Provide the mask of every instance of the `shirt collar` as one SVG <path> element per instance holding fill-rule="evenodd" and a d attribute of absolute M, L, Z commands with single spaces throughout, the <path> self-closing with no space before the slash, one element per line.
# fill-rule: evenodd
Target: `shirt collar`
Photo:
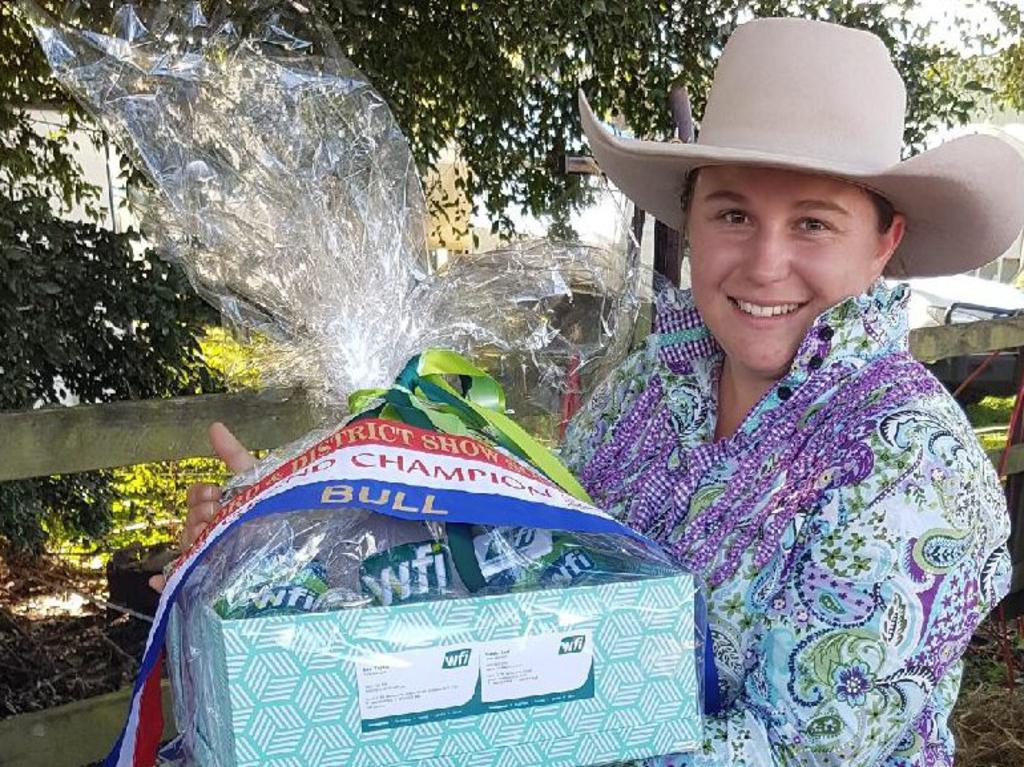
<path fill-rule="evenodd" d="M 741 430 L 751 432 L 764 415 L 791 398 L 798 388 L 813 377 L 835 373 L 836 365 L 856 370 L 877 357 L 908 350 L 909 329 L 907 307 L 910 292 L 908 284 L 878 280 L 867 292 L 844 300 L 823 312 L 815 319 L 799 347 L 787 372 L 754 408 L 745 420 Z M 723 352 L 697 310 L 690 290 L 669 289 L 660 293 L 657 302 L 654 332 L 649 342 L 655 345 L 659 362 L 674 374 L 683 375 L 700 371 L 721 360 Z M 700 375 L 712 386 L 718 377 Z M 708 392 L 713 399 L 717 392 Z"/>

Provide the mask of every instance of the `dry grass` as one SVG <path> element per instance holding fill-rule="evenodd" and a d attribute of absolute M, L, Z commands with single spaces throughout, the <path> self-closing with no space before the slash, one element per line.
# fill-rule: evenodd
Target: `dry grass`
<path fill-rule="evenodd" d="M 958 740 L 956 767 L 1024 767 L 1024 688 L 1010 694 L 1005 688 L 979 682 L 974 688 L 964 688 L 951 718 L 951 724 Z"/>
<path fill-rule="evenodd" d="M 949 721 L 957 740 L 956 767 L 1024 767 L 1024 676 L 1024 638 L 1019 630 L 1019 624 L 1011 623 L 1006 627 L 1005 642 L 1001 636 L 999 622 L 989 619 L 979 629 L 965 655 L 965 673 L 959 697 Z M 1007 686 L 1006 652 L 1011 654 L 1015 667 L 1016 687 L 1011 691 Z"/>

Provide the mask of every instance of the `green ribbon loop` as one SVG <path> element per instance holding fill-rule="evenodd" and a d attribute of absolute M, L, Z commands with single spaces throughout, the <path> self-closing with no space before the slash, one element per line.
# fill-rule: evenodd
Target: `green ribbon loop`
<path fill-rule="evenodd" d="M 359 413 L 371 410 L 380 417 L 403 421 L 414 426 L 455 434 L 469 434 L 471 430 L 486 432 L 500 445 L 533 466 L 565 491 L 579 499 L 589 503 L 590 499 L 585 490 L 557 458 L 504 413 L 506 403 L 503 389 L 491 376 L 455 352 L 437 349 L 427 351 L 411 359 L 390 388 L 359 390 L 349 397 L 349 412 Z M 458 392 L 447 380 L 448 375 L 459 377 L 462 393 Z"/>

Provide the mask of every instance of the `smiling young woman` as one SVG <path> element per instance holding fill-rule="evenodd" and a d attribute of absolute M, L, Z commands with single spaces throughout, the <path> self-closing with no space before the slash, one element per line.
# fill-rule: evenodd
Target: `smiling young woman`
<path fill-rule="evenodd" d="M 977 624 L 1005 594 L 1009 584 L 1008 521 L 1001 484 L 954 399 L 908 352 L 907 288 L 878 277 L 953 273 L 977 267 L 1005 251 L 1024 225 L 1024 158 L 993 136 L 969 136 L 901 162 L 905 89 L 881 41 L 865 32 L 800 19 L 763 19 L 737 28 L 721 55 L 696 144 L 623 140 L 605 131 L 581 97 L 582 123 L 601 169 L 639 206 L 687 234 L 693 289 L 660 294 L 654 333 L 595 393 L 570 426 L 562 454 L 597 504 L 663 545 L 676 560 L 706 581 L 708 624 L 718 685 L 707 689 L 704 747 L 693 753 L 653 759 L 655 767 L 933 767 L 953 764 L 954 744 L 947 720 L 960 684 L 961 656 Z M 217 491 L 190 493 L 189 535 L 207 523 Z M 227 456 L 241 447 L 217 433 Z"/>
<path fill-rule="evenodd" d="M 605 131 L 581 97 L 582 123 L 600 168 L 636 204 L 686 234 L 693 290 L 663 292 L 658 298 L 655 332 L 594 395 L 569 428 L 562 455 L 598 504 L 663 545 L 678 562 L 707 580 L 708 625 L 719 684 L 708 695 L 704 749 L 654 760 L 656 766 L 930 767 L 953 764 L 954 744 L 947 720 L 959 687 L 961 655 L 977 624 L 1007 591 L 1009 570 L 1005 502 L 998 479 L 953 398 L 908 352 L 907 287 L 879 277 L 963 272 L 997 257 L 1024 225 L 1024 159 L 994 136 L 968 136 L 901 162 L 905 91 L 882 43 L 870 33 L 800 19 L 762 19 L 737 28 L 721 55 L 696 144 L 626 140 Z"/>

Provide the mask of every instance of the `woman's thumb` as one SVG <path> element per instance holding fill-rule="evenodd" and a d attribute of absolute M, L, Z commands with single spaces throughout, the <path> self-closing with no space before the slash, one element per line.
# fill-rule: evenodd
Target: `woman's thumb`
<path fill-rule="evenodd" d="M 255 459 L 223 423 L 215 422 L 208 428 L 208 436 L 210 444 L 216 454 L 227 466 L 230 471 L 237 474 L 249 469 L 256 463 Z"/>

